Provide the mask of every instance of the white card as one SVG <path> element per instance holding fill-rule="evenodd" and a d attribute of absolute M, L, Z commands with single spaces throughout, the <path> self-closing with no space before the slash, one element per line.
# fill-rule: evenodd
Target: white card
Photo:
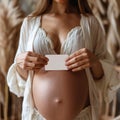
<path fill-rule="evenodd" d="M 49 60 L 47 65 L 45 65 L 45 70 L 67 70 L 67 68 L 65 64 L 65 61 L 68 56 L 69 55 L 45 55 Z"/>

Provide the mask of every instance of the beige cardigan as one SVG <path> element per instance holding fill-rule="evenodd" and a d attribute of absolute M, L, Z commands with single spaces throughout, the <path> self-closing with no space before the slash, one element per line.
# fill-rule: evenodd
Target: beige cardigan
<path fill-rule="evenodd" d="M 105 101 L 109 101 L 109 102 L 113 99 L 115 91 L 120 87 L 120 82 L 116 77 L 116 73 L 113 68 L 111 62 L 107 53 L 106 48 L 105 37 L 102 29 L 100 25 L 94 16 L 91 16 L 87 17 L 83 15 L 81 15 L 81 25 L 84 38 L 85 42 L 85 47 L 90 50 L 99 58 L 101 63 L 104 70 L 104 77 L 100 80 L 96 82 L 94 81 L 90 71 L 89 69 L 86 69 L 89 85 L 89 91 L 91 107 L 92 120 L 97 120 L 98 118 L 98 111 L 99 107 L 98 96 L 98 89 L 102 89 L 100 90 L 103 91 L 103 97 Z M 8 85 L 10 89 L 10 91 L 17 95 L 19 97 L 24 96 L 23 104 L 22 119 L 23 120 L 32 120 L 32 115 L 34 111 L 34 106 L 32 97 L 31 92 L 31 86 L 33 75 L 33 71 L 29 71 L 29 75 L 28 76 L 27 81 L 23 80 L 20 76 L 16 70 L 16 65 L 15 60 L 14 62 L 11 66 L 8 72 L 7 79 Z M 20 53 L 27 51 L 33 51 L 33 41 L 35 37 L 37 31 L 39 27 L 39 17 L 37 17 L 29 20 L 26 18 L 24 19 L 23 24 L 21 28 L 20 39 L 18 49 L 16 55 L 17 55 Z"/>

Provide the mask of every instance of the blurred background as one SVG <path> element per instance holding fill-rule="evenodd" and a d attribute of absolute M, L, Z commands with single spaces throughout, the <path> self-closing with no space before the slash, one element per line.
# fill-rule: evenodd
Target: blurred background
<path fill-rule="evenodd" d="M 15 55 L 18 44 L 19 38 L 20 29 L 23 19 L 34 10 L 38 0 L 0 0 L 0 120 L 21 120 L 21 108 L 22 98 L 18 98 L 10 92 L 6 83 L 6 77 L 8 69 L 13 62 L 14 55 Z M 112 40 L 113 42 L 117 40 L 120 40 L 120 0 L 89 0 L 89 2 L 95 16 L 97 17 L 104 29 L 106 34 L 106 39 L 107 41 Z M 120 106 L 120 102 L 118 98 L 118 101 L 119 105 L 117 105 L 117 114 L 119 114 Z M 118 92 L 118 97 L 120 97 L 120 92 Z"/>

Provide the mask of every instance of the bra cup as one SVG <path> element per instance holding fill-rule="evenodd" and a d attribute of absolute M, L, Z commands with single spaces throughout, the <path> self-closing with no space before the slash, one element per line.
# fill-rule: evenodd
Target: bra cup
<path fill-rule="evenodd" d="M 61 46 L 60 50 L 60 54 L 67 54 L 69 55 L 78 50 L 84 47 L 84 44 L 82 31 L 81 27 L 77 27 L 73 29 L 69 32 L 69 33 L 65 41 Z M 47 36 L 46 35 L 44 30 L 40 28 L 37 32 L 37 33 L 33 42 L 33 48 L 34 52 L 35 52 L 42 55 L 51 54 L 57 54 L 54 49 L 52 42 L 52 40 Z"/>

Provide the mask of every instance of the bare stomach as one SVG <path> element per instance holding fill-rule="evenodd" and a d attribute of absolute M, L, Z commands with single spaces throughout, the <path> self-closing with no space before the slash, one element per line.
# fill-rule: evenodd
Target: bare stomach
<path fill-rule="evenodd" d="M 70 71 L 41 71 L 37 73 L 35 73 L 33 81 L 33 85 L 32 89 L 34 102 L 36 108 L 42 116 L 43 116 L 48 120 L 73 120 L 80 111 L 89 104 L 89 96 L 88 98 L 89 93 L 88 82 L 87 77 L 85 71 L 82 71 L 74 73 Z"/>

